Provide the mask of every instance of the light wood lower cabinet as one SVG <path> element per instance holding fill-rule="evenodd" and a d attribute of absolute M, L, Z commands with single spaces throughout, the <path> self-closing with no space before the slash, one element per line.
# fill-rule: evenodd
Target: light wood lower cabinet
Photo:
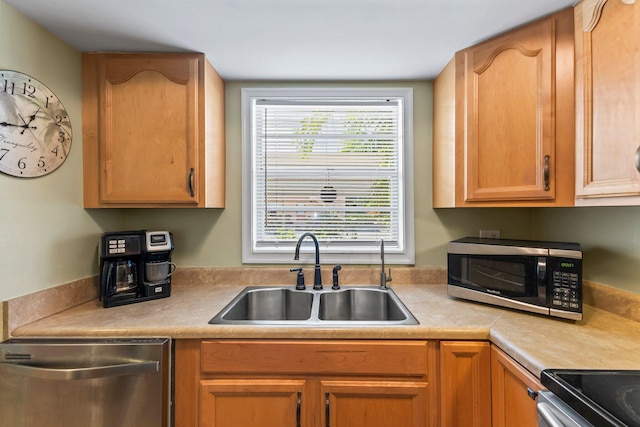
<path fill-rule="evenodd" d="M 441 427 L 485 426 L 500 427 L 538 427 L 535 395 L 531 396 L 529 389 L 534 393 L 543 388 L 538 379 L 497 347 L 486 342 L 454 341 L 443 341 L 440 345 L 440 393 Z"/>
<path fill-rule="evenodd" d="M 320 417 L 322 426 L 348 427 L 355 426 L 380 427 L 397 426 L 428 426 L 428 384 L 424 382 L 365 380 L 329 380 L 321 382 L 321 396 L 324 400 L 324 407 L 319 411 L 325 415 Z"/>
<path fill-rule="evenodd" d="M 280 426 L 297 426 L 301 424 L 303 394 L 305 394 L 305 380 L 267 379 L 246 379 L 244 380 L 201 380 L 200 385 L 200 425 L 209 427 L 220 426 L 240 426 L 257 427 Z"/>
<path fill-rule="evenodd" d="M 303 426 L 308 427 L 387 427 L 391 425 L 401 427 L 434 427 L 438 425 L 437 394 L 431 392 L 437 365 L 437 342 L 421 341 L 332 341 L 298 340 L 288 341 L 266 340 L 178 340 L 176 344 L 175 375 L 175 412 L 176 426 L 226 427 L 230 426 L 265 427 Z"/>
<path fill-rule="evenodd" d="M 492 427 L 509 427 L 513 426 L 526 427 L 538 427 L 538 420 L 535 396 L 530 395 L 529 389 L 534 392 L 544 389 L 539 380 L 497 347 L 491 346 L 491 363 L 492 385 L 491 389 L 492 413 Z"/>
<path fill-rule="evenodd" d="M 490 344 L 486 342 L 453 341 L 449 342 L 441 342 L 440 346 L 441 416 L 441 426 L 478 427 L 490 426 L 491 422 L 491 391 Z"/>
<path fill-rule="evenodd" d="M 175 351 L 175 426 L 180 427 L 288 427 L 437 427 L 486 427 L 537 427 L 536 400 L 529 395 L 528 389 L 537 391 L 543 388 L 538 380 L 505 353 L 486 341 L 353 340 L 199 340 L 176 340 Z"/>

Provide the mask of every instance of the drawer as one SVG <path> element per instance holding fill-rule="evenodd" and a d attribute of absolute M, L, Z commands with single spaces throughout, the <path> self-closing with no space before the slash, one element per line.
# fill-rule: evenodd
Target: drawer
<path fill-rule="evenodd" d="M 329 341 L 305 340 L 288 341 L 260 340 L 204 340 L 201 344 L 201 369 L 202 373 L 247 374 L 297 374 L 348 375 L 373 375 L 427 377 L 430 348 L 428 341 L 399 341 L 377 340 L 370 341 L 342 340 Z"/>

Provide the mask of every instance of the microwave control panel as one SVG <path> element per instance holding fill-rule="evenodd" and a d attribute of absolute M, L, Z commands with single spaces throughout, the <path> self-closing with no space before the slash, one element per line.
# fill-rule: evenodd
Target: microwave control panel
<path fill-rule="evenodd" d="M 551 286 L 549 287 L 551 308 L 581 312 L 582 308 L 581 264 L 581 260 L 569 259 L 559 259 L 555 258 L 551 266 L 550 277 Z"/>

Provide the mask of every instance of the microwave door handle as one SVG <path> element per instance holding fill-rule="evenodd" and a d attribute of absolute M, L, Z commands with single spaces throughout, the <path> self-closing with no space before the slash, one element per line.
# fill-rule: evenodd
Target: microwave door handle
<path fill-rule="evenodd" d="M 537 279 L 539 284 L 543 284 L 546 280 L 546 266 L 547 262 L 545 257 L 538 257 L 537 260 Z"/>
<path fill-rule="evenodd" d="M 88 379 L 92 379 L 126 375 L 135 375 L 149 373 L 155 373 L 159 371 L 159 361 L 140 361 L 127 363 L 92 367 L 72 368 L 49 368 L 11 363 L 0 363 L 0 371 L 4 374 L 13 374 L 32 378 L 64 381 L 69 380 Z"/>

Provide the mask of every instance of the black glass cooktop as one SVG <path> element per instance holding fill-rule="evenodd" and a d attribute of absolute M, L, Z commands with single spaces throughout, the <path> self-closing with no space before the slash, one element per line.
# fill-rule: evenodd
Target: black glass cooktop
<path fill-rule="evenodd" d="M 640 427 L 640 370 L 573 370 L 551 369 L 542 371 L 541 378 L 541 383 L 595 426 L 621 426 Z"/>

